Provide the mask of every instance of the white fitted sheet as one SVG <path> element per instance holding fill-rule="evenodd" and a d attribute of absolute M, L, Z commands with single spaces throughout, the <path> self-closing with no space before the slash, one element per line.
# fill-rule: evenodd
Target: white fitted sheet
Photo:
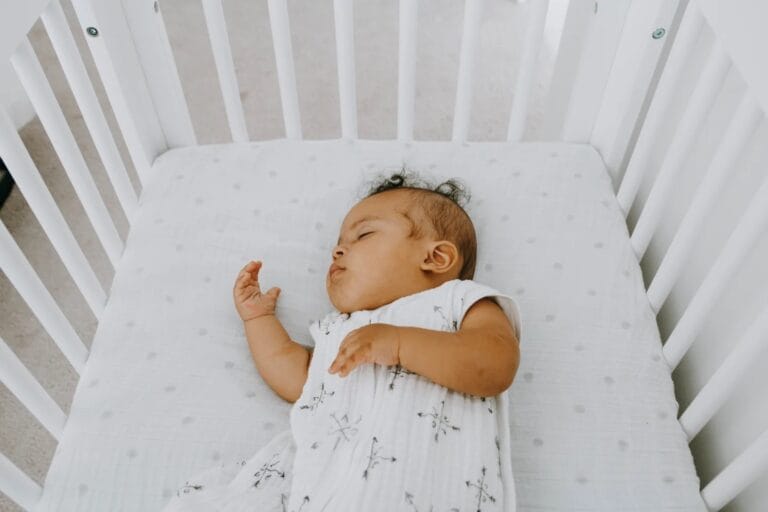
<path fill-rule="evenodd" d="M 670 370 L 663 359 L 660 337 L 624 223 L 600 155 L 589 145 L 556 142 L 474 143 L 322 140 L 279 140 L 179 148 L 164 153 L 154 163 L 97 331 L 86 368 L 77 387 L 67 424 L 47 475 L 39 510 L 82 511 L 159 511 L 190 475 L 219 463 L 246 459 L 288 426 L 289 403 L 276 396 L 258 374 L 232 301 L 232 287 L 238 271 L 250 259 L 262 259 L 261 288 L 281 287 L 277 315 L 294 341 L 311 346 L 308 323 L 332 309 L 325 290 L 325 273 L 342 218 L 365 191 L 364 182 L 380 172 L 399 169 L 402 165 L 439 180 L 459 176 L 473 195 L 466 209 L 475 222 L 479 243 L 475 280 L 516 297 L 524 324 L 520 367 L 509 394 L 510 436 L 518 510 L 706 511 L 699 493 L 700 484 L 678 415 Z"/>

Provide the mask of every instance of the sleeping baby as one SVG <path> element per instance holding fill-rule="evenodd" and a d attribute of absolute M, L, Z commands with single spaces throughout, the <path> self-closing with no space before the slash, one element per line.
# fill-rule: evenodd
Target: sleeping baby
<path fill-rule="evenodd" d="M 459 203 L 463 190 L 451 179 L 434 188 L 424 185 L 403 170 L 377 183 L 344 217 L 326 277 L 326 289 L 334 310 L 308 325 L 315 344 L 310 349 L 291 340 L 275 315 L 280 289 L 275 286 L 263 294 L 258 279 L 261 261 L 248 262 L 237 277 L 233 294 L 259 374 L 278 395 L 292 403 L 289 429 L 276 436 L 249 459 L 213 468 L 186 482 L 165 510 L 227 511 L 244 510 L 305 512 L 314 511 L 514 511 L 516 507 L 509 443 L 508 394 L 519 364 L 520 316 L 514 298 L 473 280 L 477 242 L 472 221 Z"/>

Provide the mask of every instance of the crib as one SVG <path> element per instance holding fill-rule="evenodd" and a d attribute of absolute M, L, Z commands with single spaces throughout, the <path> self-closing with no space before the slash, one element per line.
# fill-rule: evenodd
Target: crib
<path fill-rule="evenodd" d="M 218 79 L 232 141 L 224 144 L 198 144 L 158 1 L 71 0 L 83 33 L 143 189 L 136 195 L 58 0 L 30 0 L 13 9 L 5 2 L 0 23 L 2 59 L 10 59 L 116 272 L 110 289 L 104 290 L 65 221 L 5 110 L 0 110 L 0 155 L 99 323 L 88 350 L 4 224 L 0 223 L 0 267 L 80 377 L 67 415 L 1 338 L 1 380 L 59 443 L 42 487 L 0 454 L 0 491 L 25 510 L 158 511 L 195 471 L 254 453 L 288 424 L 288 405 L 263 382 L 254 366 L 230 297 L 234 275 L 250 258 L 265 261 L 261 282 L 282 287 L 278 315 L 293 339 L 309 346 L 307 322 L 329 310 L 323 275 L 341 218 L 351 205 L 360 182 L 383 169 L 412 168 L 435 176 L 465 178 L 474 196 L 468 207 L 479 233 L 477 279 L 517 297 L 522 313 L 521 364 L 510 393 L 510 435 L 518 510 L 702 511 L 762 509 L 768 452 L 768 433 L 755 414 L 750 436 L 703 487 L 689 445 L 719 411 L 733 402 L 742 377 L 757 367 L 768 341 L 768 309 L 759 294 L 743 297 L 739 306 L 751 313 L 742 331 L 722 346 L 720 360 L 682 411 L 671 375 L 700 337 L 728 285 L 764 243 L 768 216 L 768 181 L 759 177 L 742 209 L 729 216 L 728 236 L 705 261 L 711 262 L 671 323 L 675 327 L 663 340 L 657 316 L 687 268 L 698 264 L 697 242 L 741 165 L 739 155 L 766 142 L 758 128 L 768 107 L 768 73 L 760 49 L 768 44 L 762 25 L 768 7 L 757 1 L 570 0 L 546 103 L 547 115 L 538 139 L 526 137 L 526 119 L 536 91 L 537 58 L 548 13 L 548 0 L 528 0 L 510 109 L 506 141 L 468 140 L 483 1 L 465 1 L 451 140 L 414 139 L 418 2 L 401 0 L 398 5 L 396 138 L 382 141 L 358 137 L 353 0 L 333 0 L 341 138 L 321 140 L 303 138 L 286 0 L 267 0 L 285 137 L 267 140 L 249 139 L 221 0 L 201 0 L 213 55 Z M 26 35 L 37 19 L 42 20 L 131 229 L 126 240 L 120 238 Z M 740 86 L 720 137 L 703 152 L 693 148 L 728 76 Z M 683 215 L 664 245 L 652 240 L 669 221 L 669 203 L 680 203 Z M 647 286 L 641 265 L 652 247 L 656 268 Z M 695 183 L 681 184 L 681 174 L 695 156 Z M 703 58 L 692 64 L 692 54 L 704 47 Z"/>

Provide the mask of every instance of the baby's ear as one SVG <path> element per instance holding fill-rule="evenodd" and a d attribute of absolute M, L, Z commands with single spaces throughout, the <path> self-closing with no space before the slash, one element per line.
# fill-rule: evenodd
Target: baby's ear
<path fill-rule="evenodd" d="M 428 246 L 428 252 L 421 266 L 421 270 L 429 271 L 440 274 L 450 272 L 458 267 L 461 264 L 459 252 L 454 243 L 447 240 L 434 242 Z"/>

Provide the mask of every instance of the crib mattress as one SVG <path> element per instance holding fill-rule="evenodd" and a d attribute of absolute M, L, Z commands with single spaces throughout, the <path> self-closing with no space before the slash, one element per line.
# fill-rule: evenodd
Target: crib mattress
<path fill-rule="evenodd" d="M 512 462 L 519 511 L 707 511 L 699 493 L 700 484 L 678 415 L 670 369 L 663 358 L 659 331 L 645 294 L 641 274 L 601 156 L 589 145 L 555 142 L 481 142 L 473 143 L 322 140 L 301 141 L 279 140 L 179 148 L 165 152 L 154 162 L 83 373 L 78 384 L 62 438 L 52 459 L 38 511 L 159 511 L 190 476 L 211 466 L 246 459 L 288 427 L 290 404 L 277 396 L 259 376 L 231 298 L 234 278 L 250 259 L 262 259 L 261 288 L 281 287 L 277 315 L 294 341 L 311 346 L 308 323 L 332 309 L 325 290 L 325 273 L 343 216 L 364 194 L 366 180 L 404 166 L 432 179 L 461 178 L 472 194 L 466 209 L 475 222 L 479 245 L 475 279 L 517 298 L 524 327 L 520 366 L 509 395 Z"/>

